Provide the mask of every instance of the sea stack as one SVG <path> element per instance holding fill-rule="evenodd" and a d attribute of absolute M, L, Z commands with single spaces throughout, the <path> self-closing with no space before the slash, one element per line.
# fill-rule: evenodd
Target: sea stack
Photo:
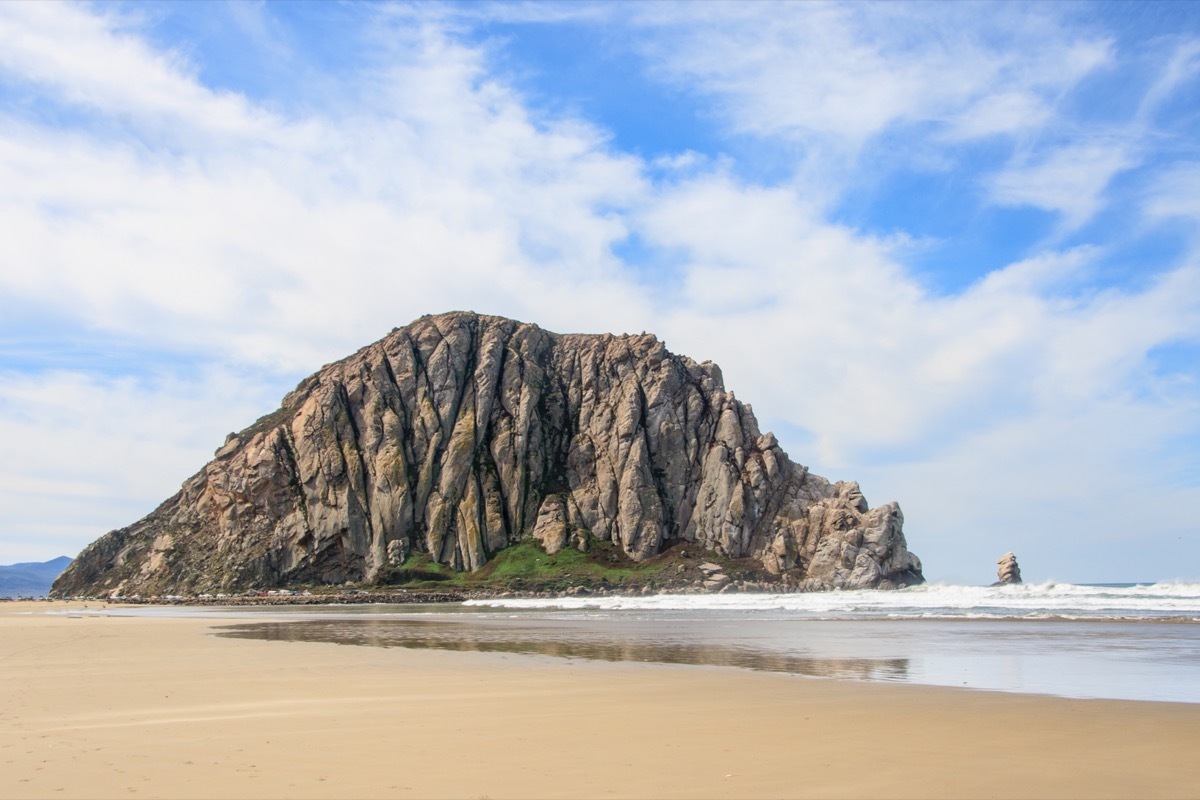
<path fill-rule="evenodd" d="M 303 380 L 276 411 L 226 439 L 211 462 L 147 517 L 91 543 L 54 585 L 54 595 L 148 595 L 372 581 L 382 571 L 417 553 L 455 570 L 475 570 L 509 545 L 532 539 L 548 553 L 607 540 L 638 563 L 681 541 L 727 558 L 746 559 L 804 589 L 893 588 L 923 582 L 920 560 L 908 551 L 896 502 L 870 508 L 856 482 L 829 482 L 790 460 L 771 433 L 761 433 L 751 409 L 725 389 L 719 367 L 672 353 L 654 335 L 557 334 L 506 318 L 454 312 L 422 318 Z"/>
<path fill-rule="evenodd" d="M 998 582 L 994 585 L 1021 584 L 1022 580 L 1017 560 L 1013 552 L 1008 552 L 1001 557 L 998 561 Z"/>

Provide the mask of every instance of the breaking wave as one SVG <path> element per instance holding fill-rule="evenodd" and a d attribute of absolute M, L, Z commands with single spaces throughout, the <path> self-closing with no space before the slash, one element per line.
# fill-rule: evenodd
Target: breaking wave
<path fill-rule="evenodd" d="M 816 619 L 891 618 L 935 618 L 1032 619 L 1041 618 L 1200 622 L 1200 583 L 1110 584 L 1074 584 L 1049 582 L 992 587 L 943 584 L 929 584 L 898 590 L 864 590 L 793 594 L 789 593 L 664 594 L 641 596 L 585 596 L 550 598 L 494 598 L 467 601 L 465 605 L 485 608 L 679 612 L 700 611 L 753 612 Z"/>

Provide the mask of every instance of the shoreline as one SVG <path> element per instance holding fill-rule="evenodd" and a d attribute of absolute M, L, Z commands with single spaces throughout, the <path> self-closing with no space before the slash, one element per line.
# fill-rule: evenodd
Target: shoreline
<path fill-rule="evenodd" d="M 1190 797 L 1200 781 L 1192 747 L 1200 737 L 1200 705 L 1156 702 L 1080 700 L 919 686 L 875 684 L 738 670 L 487 653 L 351 647 L 323 643 L 238 640 L 212 635 L 221 621 L 209 618 L 82 615 L 83 602 L 44 601 L 0 604 L 0 687 L 0 758 L 6 797 L 761 797 Z"/>
<path fill-rule="evenodd" d="M 471 600 L 512 599 L 542 599 L 641 596 L 660 594 L 696 595 L 725 594 L 807 594 L 834 591 L 828 588 L 813 588 L 797 584 L 742 582 L 723 584 L 719 589 L 706 587 L 702 583 L 678 583 L 656 589 L 640 586 L 629 587 L 613 586 L 578 586 L 565 590 L 547 587 L 530 587 L 519 589 L 480 586 L 467 588 L 453 587 L 439 590 L 429 588 L 351 589 L 331 591 L 291 590 L 252 590 L 247 592 L 192 595 L 72 596 L 0 597 L 0 604 L 11 602 L 43 603 L 48 602 L 102 602 L 122 605 L 211 606 L 397 604 L 454 603 Z"/>

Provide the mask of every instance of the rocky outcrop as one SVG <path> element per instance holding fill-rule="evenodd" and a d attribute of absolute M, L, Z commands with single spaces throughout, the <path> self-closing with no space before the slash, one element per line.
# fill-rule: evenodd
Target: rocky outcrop
<path fill-rule="evenodd" d="M 1013 552 L 1008 552 L 997 561 L 998 567 L 997 573 L 998 579 L 994 585 L 1018 584 L 1022 583 L 1022 580 L 1017 560 Z"/>
<path fill-rule="evenodd" d="M 423 318 L 309 377 L 283 399 L 282 408 L 226 440 L 210 463 L 145 519 L 104 536 L 85 549 L 53 588 L 58 595 L 176 593 L 321 583 L 363 582 L 416 551 L 457 570 L 475 570 L 508 545 L 533 536 L 549 554 L 567 546 L 585 549 L 593 539 L 609 540 L 637 562 L 679 539 L 731 558 L 753 558 L 772 574 L 785 573 L 809 588 L 895 587 L 922 581 L 920 562 L 906 549 L 900 508 L 893 502 L 871 510 L 855 483 L 831 483 L 789 460 L 771 433 L 761 434 L 751 410 L 725 389 L 719 367 L 672 354 L 654 335 L 560 335 L 509 319 L 451 312 Z"/>

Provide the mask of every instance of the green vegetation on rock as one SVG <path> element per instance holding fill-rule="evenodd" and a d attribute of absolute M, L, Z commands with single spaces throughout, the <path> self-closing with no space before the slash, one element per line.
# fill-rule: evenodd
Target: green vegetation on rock
<path fill-rule="evenodd" d="M 683 546 L 672 547 L 646 561 L 634 562 L 612 543 L 592 541 L 586 553 L 567 547 L 549 556 L 535 542 L 526 540 L 499 551 L 481 568 L 473 572 L 456 572 L 434 561 L 425 553 L 412 554 L 401 566 L 385 568 L 375 577 L 374 586 L 401 586 L 405 588 L 429 590 L 438 589 L 536 591 L 566 592 L 574 588 L 628 590 L 677 588 L 694 584 L 701 578 L 700 562 L 716 563 L 733 578 L 773 581 L 753 560 L 724 558 Z"/>

